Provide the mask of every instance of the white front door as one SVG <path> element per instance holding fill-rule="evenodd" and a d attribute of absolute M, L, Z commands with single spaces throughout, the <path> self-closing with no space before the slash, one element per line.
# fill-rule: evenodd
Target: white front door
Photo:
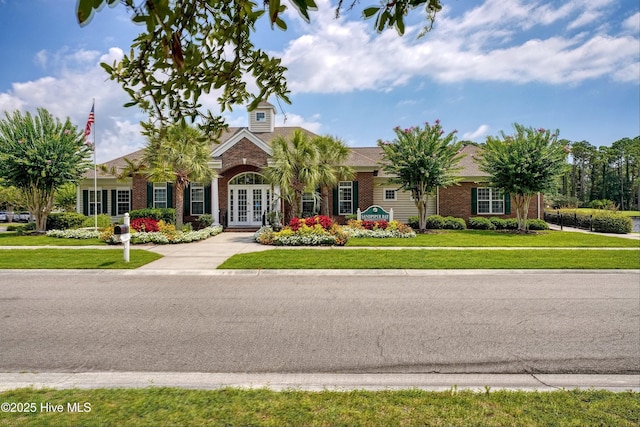
<path fill-rule="evenodd" d="M 237 226 L 258 227 L 262 225 L 263 216 L 266 212 L 269 205 L 270 186 L 266 185 L 229 185 L 229 226 Z"/>

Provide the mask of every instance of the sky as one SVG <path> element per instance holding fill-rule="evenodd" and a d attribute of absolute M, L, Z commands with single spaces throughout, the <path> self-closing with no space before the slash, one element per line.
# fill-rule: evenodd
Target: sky
<path fill-rule="evenodd" d="M 378 34 L 373 29 L 373 20 L 362 20 L 360 11 L 379 2 L 372 0 L 360 0 L 353 11 L 346 11 L 336 20 L 332 0 L 316 0 L 319 9 L 311 14 L 311 23 L 306 23 L 292 10 L 286 11 L 287 32 L 271 28 L 265 20 L 258 27 L 253 41 L 261 48 L 283 59 L 292 105 L 270 100 L 278 110 L 275 126 L 301 126 L 316 133 L 340 138 L 349 146 L 375 146 L 378 140 L 392 141 L 395 127 L 419 126 L 439 119 L 445 131 L 457 130 L 458 139 L 482 142 L 489 136 L 512 133 L 514 122 L 535 128 L 560 129 L 560 138 L 600 146 L 640 134 L 640 8 L 638 0 L 441 0 L 444 8 L 437 16 L 433 30 L 421 38 L 417 37 L 425 24 L 423 11 L 417 10 L 409 15 L 404 37 L 391 30 Z M 86 27 L 78 26 L 75 16 L 76 0 L 0 0 L 0 118 L 14 110 L 33 111 L 42 106 L 61 119 L 68 117 L 82 130 L 95 98 L 95 135 L 98 163 L 127 154 L 145 146 L 139 124 L 147 118 L 137 109 L 122 107 L 130 99 L 117 83 L 110 81 L 99 63 L 120 60 L 142 28 L 132 23 L 124 7 L 103 8 Z M 224 115 L 230 126 L 248 126 L 246 106 L 240 105 Z M 203 101 L 214 114 L 220 112 L 213 95 Z"/>

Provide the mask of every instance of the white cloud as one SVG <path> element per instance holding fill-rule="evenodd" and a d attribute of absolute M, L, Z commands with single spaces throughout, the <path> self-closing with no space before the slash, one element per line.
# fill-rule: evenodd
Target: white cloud
<path fill-rule="evenodd" d="M 310 119 L 306 119 L 298 114 L 285 112 L 284 114 L 277 114 L 275 124 L 276 126 L 289 127 L 301 127 L 317 134 L 319 134 L 322 128 L 322 124 L 318 121 L 320 116 L 315 115 Z"/>
<path fill-rule="evenodd" d="M 483 124 L 480 126 L 475 130 L 471 132 L 464 133 L 462 136 L 462 139 L 467 140 L 474 140 L 478 138 L 481 138 L 485 136 L 489 133 L 490 129 L 490 128 L 487 124 Z"/>
<path fill-rule="evenodd" d="M 349 21 L 345 18 L 333 19 L 332 8 L 325 6 L 325 0 L 319 2 L 319 19 L 305 29 L 307 33 L 290 42 L 282 54 L 284 64 L 289 68 L 288 84 L 293 93 L 343 93 L 361 90 L 387 91 L 407 84 L 413 79 L 432 79 L 445 82 L 478 81 L 499 81 L 517 83 L 541 82 L 551 84 L 578 84 L 586 80 L 605 77 L 621 81 L 632 81 L 624 70 L 633 69 L 638 62 L 638 34 L 628 35 L 610 34 L 604 31 L 607 13 L 612 13 L 611 0 L 575 0 L 560 5 L 531 3 L 520 0 L 489 0 L 458 17 L 447 16 L 446 11 L 437 17 L 436 28 L 420 40 L 414 38 L 420 26 L 408 27 L 405 37 L 398 37 L 394 31 L 386 31 L 380 35 L 373 34 L 371 21 Z M 638 24 L 633 16 L 624 21 L 624 28 L 632 29 Z M 571 35 L 577 27 L 584 30 L 580 33 Z"/>
<path fill-rule="evenodd" d="M 95 51 L 65 49 L 54 53 L 39 51 L 36 58 L 51 69 L 50 75 L 31 81 L 14 83 L 8 92 L 0 93 L 0 110 L 12 111 L 16 109 L 32 111 L 40 107 L 44 107 L 55 116 L 63 119 L 67 117 L 80 129 L 84 129 L 93 100 L 95 97 L 95 122 L 97 157 L 99 162 L 111 159 L 141 147 L 144 142 L 137 123 L 144 118 L 136 108 L 123 109 L 122 105 L 128 101 L 126 94 L 117 83 L 110 81 L 104 71 L 99 65 L 99 61 L 111 61 L 122 57 L 122 50 L 115 48 L 103 55 Z"/>
<path fill-rule="evenodd" d="M 640 31 L 640 12 L 638 12 L 624 20 L 622 25 L 624 29 L 628 31 L 633 34 L 638 34 Z"/>

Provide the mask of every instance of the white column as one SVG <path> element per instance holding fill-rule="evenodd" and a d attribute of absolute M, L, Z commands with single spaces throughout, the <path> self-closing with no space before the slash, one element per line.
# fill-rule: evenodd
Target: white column
<path fill-rule="evenodd" d="M 211 187 L 211 200 L 212 214 L 214 222 L 214 225 L 220 225 L 219 218 L 220 211 L 219 206 L 219 194 L 218 181 L 218 177 L 216 177 L 212 180 Z"/>

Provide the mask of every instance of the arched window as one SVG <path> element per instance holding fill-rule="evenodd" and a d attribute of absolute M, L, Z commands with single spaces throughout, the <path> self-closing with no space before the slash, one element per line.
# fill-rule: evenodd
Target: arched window
<path fill-rule="evenodd" d="M 229 185 L 249 185 L 264 184 L 268 184 L 265 178 L 261 175 L 257 173 L 251 172 L 247 172 L 249 173 L 244 173 L 237 176 L 232 179 L 229 183 Z"/>

